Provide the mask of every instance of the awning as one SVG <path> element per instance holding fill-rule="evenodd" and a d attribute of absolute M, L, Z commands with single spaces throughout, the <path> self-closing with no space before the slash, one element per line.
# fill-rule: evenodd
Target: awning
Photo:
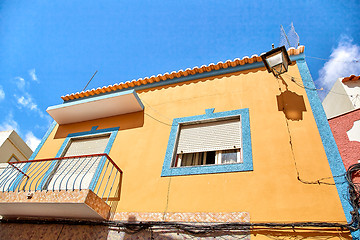
<path fill-rule="evenodd" d="M 135 112 L 142 111 L 144 107 L 135 90 L 128 90 L 130 91 L 125 91 L 108 94 L 104 95 L 77 100 L 49 107 L 46 110 L 53 119 L 59 124 L 65 124 L 74 123 L 96 119 L 119 115 Z"/>

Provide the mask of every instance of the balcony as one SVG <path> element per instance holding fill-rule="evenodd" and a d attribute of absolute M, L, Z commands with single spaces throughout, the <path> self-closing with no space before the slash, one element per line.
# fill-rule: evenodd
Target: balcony
<path fill-rule="evenodd" d="M 0 170 L 0 215 L 7 218 L 22 217 L 29 218 L 45 218 L 52 219 L 56 218 L 77 219 L 96 219 L 101 220 L 108 219 L 115 209 L 120 197 L 120 190 L 122 178 L 122 171 L 107 154 L 94 154 L 90 155 L 86 155 L 28 161 L 5 163 Z"/>

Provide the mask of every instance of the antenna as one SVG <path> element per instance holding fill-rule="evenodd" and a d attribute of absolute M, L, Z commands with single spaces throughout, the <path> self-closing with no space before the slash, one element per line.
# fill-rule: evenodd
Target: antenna
<path fill-rule="evenodd" d="M 82 91 L 84 91 L 91 81 L 98 71 L 96 70 L 95 72 L 90 79 Z"/>
<path fill-rule="evenodd" d="M 293 23 L 291 23 L 290 28 L 290 29 L 287 34 L 286 34 L 284 29 L 282 25 L 280 25 L 280 46 L 285 46 L 286 48 L 287 49 L 291 47 L 297 48 L 300 44 L 299 41 L 299 37 L 295 30 Z"/>
<path fill-rule="evenodd" d="M 282 25 L 280 25 L 281 33 L 282 36 L 285 37 L 287 45 L 287 47 L 285 43 L 285 46 L 287 48 L 291 47 L 290 46 L 290 43 L 288 38 Z"/>

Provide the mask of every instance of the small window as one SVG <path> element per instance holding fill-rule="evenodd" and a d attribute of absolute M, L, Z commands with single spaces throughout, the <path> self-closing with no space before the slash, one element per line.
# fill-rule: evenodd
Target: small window
<path fill-rule="evenodd" d="M 176 157 L 172 167 L 200 166 L 203 165 L 211 165 L 228 164 L 241 163 L 241 126 L 240 117 L 235 118 L 215 120 L 211 121 L 205 121 L 185 124 L 180 126 L 178 138 L 177 151 Z"/>

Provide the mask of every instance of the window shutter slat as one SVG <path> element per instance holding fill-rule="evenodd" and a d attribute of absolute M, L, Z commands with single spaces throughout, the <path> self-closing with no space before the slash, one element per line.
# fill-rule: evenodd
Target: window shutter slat
<path fill-rule="evenodd" d="M 183 153 L 204 152 L 208 151 L 225 150 L 237 148 L 241 148 L 241 127 L 240 118 L 236 118 L 238 119 L 224 120 L 195 124 L 181 126 L 179 136 L 177 151 L 178 154 Z"/>

